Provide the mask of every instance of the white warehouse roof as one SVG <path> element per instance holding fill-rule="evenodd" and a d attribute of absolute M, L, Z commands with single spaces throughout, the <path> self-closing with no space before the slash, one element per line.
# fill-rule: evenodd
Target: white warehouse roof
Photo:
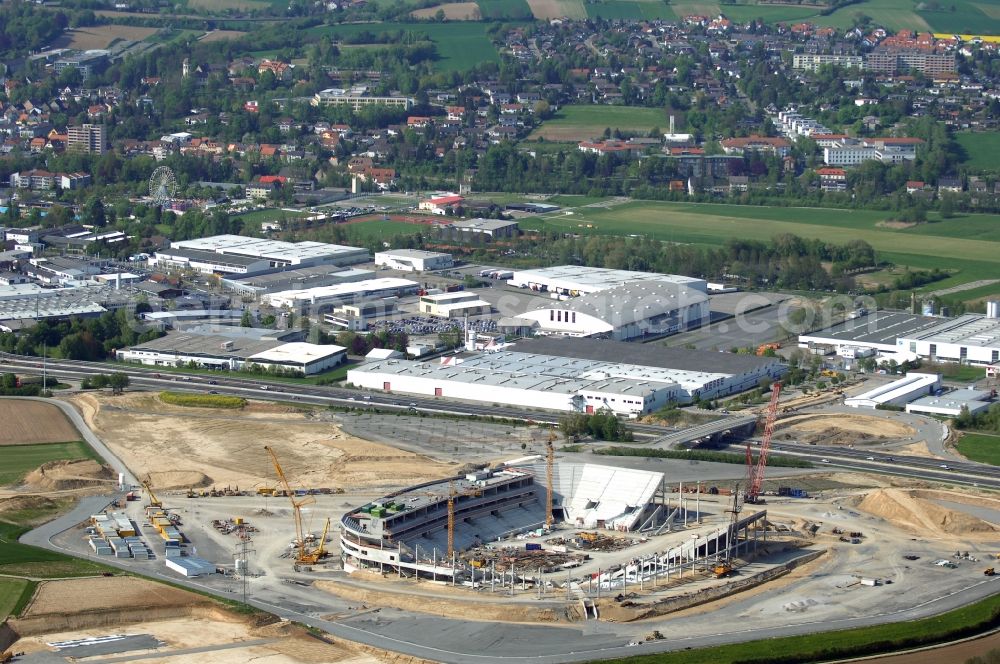
<path fill-rule="evenodd" d="M 306 365 L 346 352 L 346 348 L 336 345 L 321 345 L 302 342 L 290 342 L 250 356 L 246 360 L 266 363 Z"/>
<path fill-rule="evenodd" d="M 171 249 L 189 249 L 252 257 L 256 257 L 296 264 L 307 262 L 329 256 L 351 256 L 363 254 L 366 259 L 369 253 L 366 249 L 326 243 L 307 241 L 295 243 L 234 235 L 219 235 L 204 238 L 172 242 Z"/>
<path fill-rule="evenodd" d="M 303 302 L 314 302 L 326 299 L 364 297 L 387 290 L 400 289 L 418 288 L 419 284 L 411 280 L 398 278 L 379 278 L 369 280 L 330 285 L 321 287 L 281 291 L 265 295 L 261 298 L 275 306 L 282 306 L 288 304 Z"/>
<path fill-rule="evenodd" d="M 699 302 L 707 302 L 709 298 L 704 292 L 687 287 L 682 283 L 658 280 L 632 281 L 616 287 L 586 294 L 569 300 L 556 302 L 543 308 L 542 310 L 556 309 L 586 314 L 617 326 L 623 326 L 656 317 Z"/>
<path fill-rule="evenodd" d="M 541 286 L 550 291 L 577 294 L 591 293 L 618 287 L 632 282 L 655 281 L 684 285 L 696 290 L 707 291 L 707 284 L 706 280 L 680 275 L 672 275 L 582 266 L 565 265 L 531 270 L 517 270 L 507 283 L 517 287 L 527 288 L 533 285 Z"/>

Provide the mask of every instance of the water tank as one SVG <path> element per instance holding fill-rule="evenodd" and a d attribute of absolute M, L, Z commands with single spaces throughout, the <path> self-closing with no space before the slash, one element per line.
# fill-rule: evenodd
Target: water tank
<path fill-rule="evenodd" d="M 935 313 L 935 309 L 936 309 L 934 301 L 928 300 L 923 302 L 921 311 L 923 315 L 928 316 L 933 316 Z"/>
<path fill-rule="evenodd" d="M 986 313 L 987 317 L 992 319 L 996 319 L 1000 318 L 1000 301 L 991 300 L 986 302 Z"/>

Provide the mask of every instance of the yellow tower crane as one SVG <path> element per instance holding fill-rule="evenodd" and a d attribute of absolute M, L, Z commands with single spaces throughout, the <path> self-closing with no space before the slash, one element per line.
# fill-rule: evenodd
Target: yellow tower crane
<path fill-rule="evenodd" d="M 546 519 L 545 524 L 547 529 L 551 529 L 554 521 L 553 515 L 554 495 L 554 450 L 553 443 L 556 439 L 555 432 L 550 432 L 546 446 L 546 486 L 547 490 L 546 511 Z"/>
<path fill-rule="evenodd" d="M 295 526 L 297 551 L 296 556 L 296 563 L 305 563 L 316 562 L 312 558 L 315 552 L 307 545 L 302 521 L 301 508 L 306 505 L 315 503 L 315 497 L 307 496 L 297 499 L 294 491 L 291 487 L 274 451 L 270 446 L 265 446 L 265 450 L 269 453 L 280 482 L 291 503 L 293 510 L 293 517 Z"/>

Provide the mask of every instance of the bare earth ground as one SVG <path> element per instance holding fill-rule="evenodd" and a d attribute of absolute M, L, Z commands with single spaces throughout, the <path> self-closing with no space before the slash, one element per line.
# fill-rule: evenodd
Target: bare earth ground
<path fill-rule="evenodd" d="M 21 400 L 3 399 L 0 403 L 0 445 L 9 445 L 75 441 L 81 439 L 81 435 L 57 407 L 41 402 Z"/>
<path fill-rule="evenodd" d="M 412 17 L 425 19 L 434 17 L 439 10 L 443 11 L 445 17 L 449 20 L 478 20 L 482 17 L 478 4 L 474 2 L 459 2 L 457 3 L 451 3 L 429 7 L 411 12 Z"/>
<path fill-rule="evenodd" d="M 41 583 L 35 597 L 24 613 L 24 617 L 37 617 L 42 615 L 66 613 L 68 608 L 72 613 L 100 610 L 118 609 L 129 606 L 155 608 L 209 604 L 210 600 L 199 595 L 135 577 L 118 576 L 112 577 L 87 578 L 47 581 Z"/>
<path fill-rule="evenodd" d="M 133 41 L 141 41 L 158 32 L 158 28 L 116 25 L 106 25 L 77 28 L 67 32 L 65 36 L 69 40 L 64 44 L 58 43 L 69 47 L 84 50 L 91 49 L 104 49 L 117 39 L 123 39 Z"/>
<path fill-rule="evenodd" d="M 969 540 L 996 540 L 1000 526 L 957 510 L 952 510 L 937 504 L 932 500 L 942 500 L 995 509 L 1000 509 L 1000 501 L 980 495 L 973 496 L 955 491 L 909 490 L 891 488 L 873 490 L 855 503 L 857 508 L 891 522 L 899 527 L 919 534 L 925 537 L 936 537 L 946 539 L 959 536 Z"/>
<path fill-rule="evenodd" d="M 836 414 L 822 415 L 800 415 L 781 419 L 776 423 L 775 432 L 777 439 L 794 439 L 804 442 L 821 442 L 826 445 L 853 444 L 867 440 L 895 439 L 906 438 L 915 435 L 915 430 L 909 426 L 889 419 L 864 415 Z"/>
<path fill-rule="evenodd" d="M 229 30 L 214 30 L 203 35 L 199 40 L 199 41 L 204 43 L 229 40 L 234 39 L 238 39 L 246 35 L 246 32 Z"/>
<path fill-rule="evenodd" d="M 449 475 L 451 466 L 436 462 L 417 454 L 347 436 L 333 423 L 311 421 L 310 414 L 273 404 L 252 403 L 243 411 L 179 407 L 165 404 L 151 393 L 135 393 L 117 397 L 106 395 L 77 395 L 69 399 L 83 414 L 88 424 L 139 477 L 150 475 L 154 488 L 175 489 L 197 486 L 275 486 L 277 479 L 269 457 L 263 449 L 266 444 L 273 447 L 290 481 L 302 487 L 374 487 L 411 484 Z"/>

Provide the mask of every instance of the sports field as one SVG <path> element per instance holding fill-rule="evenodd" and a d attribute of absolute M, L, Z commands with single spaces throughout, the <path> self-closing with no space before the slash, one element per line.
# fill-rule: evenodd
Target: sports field
<path fill-rule="evenodd" d="M 966 159 L 964 165 L 976 172 L 1000 171 L 1000 163 L 998 163 L 997 156 L 1000 152 L 1000 132 L 960 132 L 955 135 L 956 140 L 966 153 Z"/>
<path fill-rule="evenodd" d="M 435 63 L 435 68 L 441 71 L 446 71 L 467 69 L 472 63 L 499 62 L 499 56 L 490 38 L 486 33 L 489 23 L 462 22 L 464 23 L 426 23 L 418 24 L 396 23 L 378 23 L 346 24 L 331 26 L 318 26 L 307 30 L 312 34 L 342 37 L 354 36 L 366 32 L 374 34 L 404 32 L 433 41 L 436 45 L 439 58 Z"/>
<path fill-rule="evenodd" d="M 559 110 L 552 119 L 546 121 L 529 136 L 529 140 L 544 136 L 545 140 L 575 142 L 594 139 L 601 136 L 606 128 L 617 129 L 645 134 L 654 128 L 665 128 L 669 126 L 669 120 L 664 110 L 653 108 L 595 105 L 568 105 Z"/>

